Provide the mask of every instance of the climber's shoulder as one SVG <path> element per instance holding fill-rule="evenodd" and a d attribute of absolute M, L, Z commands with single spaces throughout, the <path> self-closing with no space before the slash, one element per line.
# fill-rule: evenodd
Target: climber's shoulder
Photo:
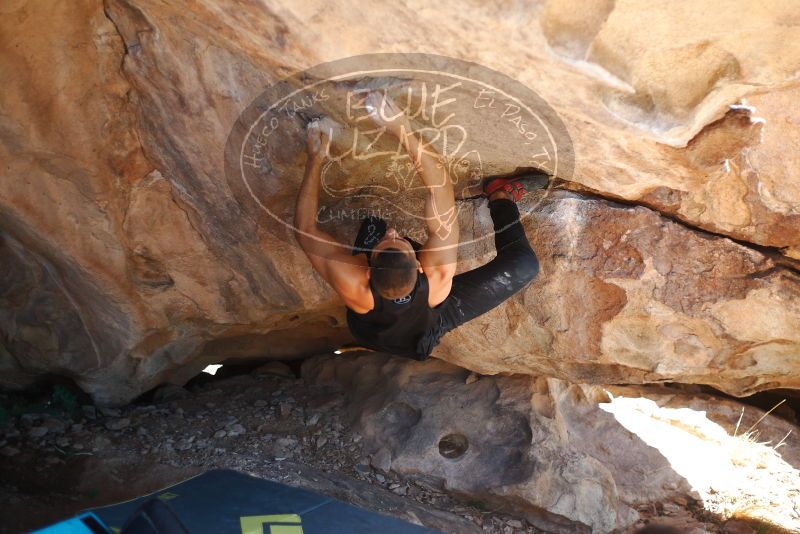
<path fill-rule="evenodd" d="M 345 291 L 337 291 L 347 307 L 359 314 L 364 314 L 372 310 L 375 304 L 369 284 L 368 279 L 365 278 L 363 284 L 357 284 Z"/>
<path fill-rule="evenodd" d="M 340 263 L 335 275 L 330 278 L 331 285 L 347 306 L 357 313 L 365 313 L 373 308 L 374 302 L 369 284 L 368 263 L 362 254 L 355 257 L 349 258 L 347 263 Z"/>

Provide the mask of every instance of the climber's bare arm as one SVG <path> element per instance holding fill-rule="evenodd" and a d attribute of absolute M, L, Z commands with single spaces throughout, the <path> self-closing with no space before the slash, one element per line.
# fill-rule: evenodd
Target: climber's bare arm
<path fill-rule="evenodd" d="M 409 120 L 391 99 L 379 93 L 371 93 L 366 100 L 367 108 L 375 121 L 401 140 L 428 189 L 425 212 L 429 238 L 417 256 L 430 283 L 432 297 L 437 293 L 442 294 L 442 301 L 449 293 L 456 270 L 459 238 L 459 230 L 456 212 L 454 191 L 450 177 L 442 159 L 435 149 L 414 133 Z"/>
<path fill-rule="evenodd" d="M 316 219 L 321 171 L 323 163 L 321 144 L 327 142 L 326 136 L 319 131 L 318 125 L 311 124 L 308 133 L 309 138 L 308 157 L 303 180 L 298 196 L 294 223 L 296 239 L 308 257 L 313 267 L 344 301 L 346 305 L 358 312 L 370 306 L 371 300 L 367 274 L 368 265 L 363 255 L 353 256 L 348 248 L 339 243 L 329 234 L 318 228 Z"/>

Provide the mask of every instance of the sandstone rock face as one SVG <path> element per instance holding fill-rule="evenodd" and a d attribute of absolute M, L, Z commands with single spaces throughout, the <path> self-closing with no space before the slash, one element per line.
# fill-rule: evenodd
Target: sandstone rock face
<path fill-rule="evenodd" d="M 799 497 L 795 490 L 800 479 L 797 437 L 788 436 L 782 459 L 768 447 L 746 449 L 750 442 L 732 436 L 758 425 L 759 440 L 776 444 L 793 428 L 791 424 L 760 412 L 748 407 L 738 424 L 741 405 L 710 396 L 685 394 L 664 388 L 578 386 L 556 379 L 532 376 L 480 376 L 440 361 L 414 362 L 377 354 L 355 355 L 313 358 L 303 363 L 303 377 L 312 384 L 336 383 L 347 395 L 347 408 L 375 467 L 397 473 L 477 500 L 513 509 L 547 532 L 608 532 L 631 525 L 638 517 L 636 505 L 690 496 L 712 503 L 716 494 L 752 491 L 783 525 L 791 513 L 791 503 Z M 787 509 L 779 510 L 770 501 L 785 503 L 781 492 L 792 491 Z M 720 473 L 702 466 L 710 459 L 725 466 Z M 755 485 L 774 489 L 772 496 L 764 496 Z M 760 468 L 742 469 L 747 457 Z M 756 459 L 757 453 L 770 460 Z M 686 444 L 693 448 L 687 455 Z"/>
<path fill-rule="evenodd" d="M 556 190 L 531 213 L 528 235 L 540 259 L 541 275 L 509 302 L 472 321 L 472 328 L 454 330 L 446 335 L 434 354 L 451 362 L 484 373 L 514 372 L 562 377 L 574 381 L 600 384 L 669 381 L 710 384 L 737 396 L 780 385 L 800 387 L 797 378 L 785 375 L 800 342 L 800 294 L 797 274 L 761 253 L 726 239 L 701 234 L 645 208 L 625 206 Z M 475 232 L 491 231 L 491 221 L 486 221 L 487 207 L 477 205 L 475 219 L 485 224 Z"/>
<path fill-rule="evenodd" d="M 798 175 L 797 168 L 798 118 L 796 109 L 786 104 L 798 98 L 797 71 L 800 60 L 800 48 L 795 44 L 799 29 L 790 22 L 797 19 L 797 3 L 755 8 L 746 2 L 727 3 L 720 11 L 707 2 L 656 10 L 650 3 L 634 1 L 618 2 L 550 1 L 539 19 L 546 38 L 556 53 L 604 80 L 595 95 L 580 95 L 594 103 L 597 113 L 581 111 L 593 115 L 593 124 L 573 129 L 579 155 L 596 151 L 584 145 L 600 142 L 591 130 L 608 128 L 609 114 L 636 129 L 623 128 L 603 153 L 605 165 L 579 156 L 576 180 L 587 187 L 648 205 L 702 228 L 778 249 L 798 258 Z M 637 156 L 643 135 L 658 141 Z"/>
<path fill-rule="evenodd" d="M 15 0 L 0 6 L 0 67 L 5 85 L 0 98 L 0 270 L 0 366 L 4 385 L 22 385 L 50 372 L 70 376 L 102 403 L 123 402 L 162 382 L 184 382 L 205 365 L 233 357 L 287 358 L 333 349 L 348 340 L 342 303 L 314 272 L 299 248 L 247 213 L 225 181 L 223 150 L 236 117 L 272 82 L 318 63 L 358 54 L 415 50 L 473 61 L 510 76 L 538 93 L 562 118 L 574 143 L 575 167 L 561 187 L 578 192 L 552 196 L 538 216 L 526 220 L 527 233 L 545 263 L 540 280 L 502 308 L 447 337 L 435 355 L 482 372 L 552 373 L 564 379 L 594 383 L 676 381 L 712 384 L 736 395 L 773 387 L 797 387 L 798 320 L 796 259 L 800 257 L 800 115 L 796 107 L 800 61 L 796 2 L 720 9 L 710 0 L 678 8 L 646 2 L 548 2 L 532 6 L 477 3 L 380 3 L 356 9 L 346 2 L 158 2 L 151 0 L 83 0 L 62 6 Z M 305 154 L 299 130 L 286 132 L 282 157 L 287 179 L 275 196 L 290 202 L 296 194 Z M 479 203 L 461 213 L 462 232 L 488 231 L 487 215 Z M 490 150 L 482 169 L 501 173 L 521 165 L 513 153 Z M 491 259 L 490 247 L 464 260 L 461 271 Z M 640 208 L 616 206 L 597 197 L 639 204 Z"/>

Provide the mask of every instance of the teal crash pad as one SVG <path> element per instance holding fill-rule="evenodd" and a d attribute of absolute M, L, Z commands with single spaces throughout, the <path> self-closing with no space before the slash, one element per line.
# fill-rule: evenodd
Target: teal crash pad
<path fill-rule="evenodd" d="M 113 530 L 119 529 L 144 501 L 156 497 L 167 502 L 192 534 L 348 534 L 359 533 L 392 534 L 420 534 L 438 532 L 399 519 L 375 513 L 317 493 L 250 476 L 230 470 L 212 470 L 152 494 L 122 503 L 90 510 Z"/>

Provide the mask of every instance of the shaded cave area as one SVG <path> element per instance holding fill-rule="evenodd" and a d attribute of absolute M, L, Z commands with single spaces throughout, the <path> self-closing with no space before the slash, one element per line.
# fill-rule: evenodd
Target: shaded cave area
<path fill-rule="evenodd" d="M 427 526 L 447 532 L 523 532 L 540 533 L 583 532 L 585 526 L 523 502 L 505 501 L 489 495 L 452 492 L 443 477 L 394 469 L 384 449 L 374 449 L 363 433 L 387 432 L 391 439 L 408 439 L 405 426 L 418 424 L 421 411 L 409 419 L 391 415 L 377 424 L 400 425 L 398 430 L 375 428 L 353 404 L 384 392 L 349 390 L 332 379 L 330 373 L 348 375 L 334 366 L 322 371 L 316 362 L 373 357 L 367 352 L 281 360 L 230 358 L 195 376 L 183 386 L 165 384 L 143 394 L 126 406 L 111 408 L 95 406 L 88 395 L 64 377 L 50 376 L 24 391 L 0 393 L 0 451 L 5 460 L 0 468 L 0 516 L 6 520 L 0 532 L 14 532 L 44 525 L 87 508 L 114 503 L 148 493 L 212 468 L 230 468 L 327 494 L 372 510 L 408 519 L 412 514 Z M 704 509 L 701 500 L 689 497 L 655 501 L 636 507 L 640 518 L 626 533 L 648 528 L 703 525 L 707 532 L 723 532 L 730 520 Z M 666 392 L 699 394 L 735 401 L 745 410 L 755 409 L 797 426 L 800 396 L 790 390 L 771 390 L 738 399 L 706 386 L 663 384 Z M 446 461 L 457 462 L 474 447 L 482 447 L 469 432 L 443 431 L 430 446 Z M 467 385 L 495 380 L 437 361 L 437 373 L 456 375 Z M 526 441 L 535 440 L 540 430 L 528 428 Z M 764 532 L 785 532 L 774 524 L 766 524 Z M 396 401 L 380 412 L 397 414 Z M 512 375 L 502 380 L 525 381 L 527 377 Z M 434 378 L 424 387 L 436 387 L 440 378 Z M 503 421 L 502 412 L 492 417 Z M 756 529 L 755 519 L 747 524 Z"/>

